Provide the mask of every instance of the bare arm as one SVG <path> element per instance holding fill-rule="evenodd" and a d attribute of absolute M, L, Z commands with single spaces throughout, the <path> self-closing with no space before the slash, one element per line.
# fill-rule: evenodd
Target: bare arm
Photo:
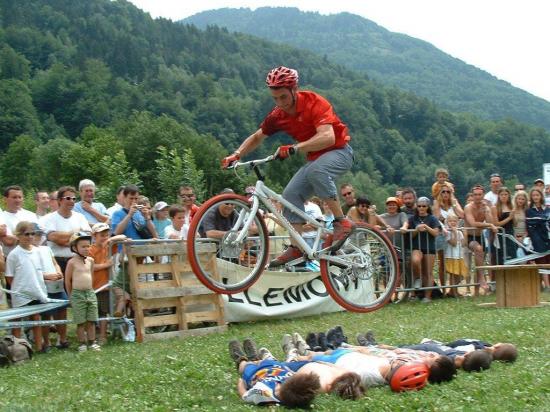
<path fill-rule="evenodd" d="M 48 233 L 47 238 L 47 240 L 48 240 L 60 246 L 64 247 L 69 245 L 70 237 L 72 236 L 73 232 L 68 232 L 55 231 Z"/>
<path fill-rule="evenodd" d="M 242 397 L 246 392 L 246 388 L 244 380 L 241 378 L 239 378 L 237 386 L 237 389 L 240 397 Z"/>
<path fill-rule="evenodd" d="M 456 199 L 453 194 L 452 204 L 453 210 L 456 215 L 460 218 L 463 219 L 464 217 L 464 211 L 457 199 Z"/>
<path fill-rule="evenodd" d="M 267 136 L 263 133 L 261 129 L 259 129 L 244 140 L 235 153 L 238 153 L 242 157 L 251 152 L 255 150 L 263 141 Z"/>
<path fill-rule="evenodd" d="M 74 269 L 74 264 L 72 258 L 68 263 L 66 267 L 65 276 L 65 287 L 68 295 L 70 296 L 72 292 L 72 277 Z"/>
<path fill-rule="evenodd" d="M 325 125 L 321 125 L 316 128 L 317 133 L 314 136 L 307 140 L 299 143 L 295 145 L 297 150 L 303 152 L 309 152 L 321 150 L 329 147 L 335 144 L 335 136 L 333 128 L 329 123 Z"/>
<path fill-rule="evenodd" d="M 106 222 L 109 220 L 109 216 L 101 214 L 100 212 L 93 208 L 91 204 L 85 201 L 82 201 L 81 204 L 82 209 L 94 216 L 99 222 Z"/>

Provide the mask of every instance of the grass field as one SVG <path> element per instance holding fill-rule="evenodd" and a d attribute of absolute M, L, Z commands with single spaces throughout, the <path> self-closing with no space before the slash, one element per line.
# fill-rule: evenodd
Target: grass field
<path fill-rule="evenodd" d="M 252 337 L 261 345 L 269 346 L 276 355 L 282 355 L 279 343 L 283 333 L 298 331 L 305 335 L 309 331 L 321 331 L 338 324 L 342 325 L 347 335 L 354 340 L 356 333 L 372 329 L 380 342 L 395 344 L 417 343 L 423 336 L 447 340 L 466 337 L 515 343 L 519 349 L 519 358 L 515 364 L 493 363 L 490 370 L 479 373 L 460 372 L 454 381 L 440 385 L 430 385 L 419 392 L 395 394 L 386 387 L 370 389 L 360 401 L 344 401 L 330 395 L 321 395 L 315 401 L 314 410 L 331 411 L 537 411 L 550 411 L 550 308 L 510 309 L 480 308 L 475 303 L 494 300 L 488 297 L 475 301 L 471 299 L 434 301 L 430 306 L 419 303 L 393 304 L 371 314 L 341 313 L 289 320 L 279 320 L 231 325 L 226 333 L 185 339 L 142 344 L 116 342 L 106 345 L 100 353 L 55 350 L 48 354 L 36 356 L 29 364 L 2 370 L 0 384 L 0 408 L 9 411 L 59 411 L 70 410 L 89 411 L 110 410 L 155 411 L 220 410 L 232 411 L 256 409 L 241 402 L 235 390 L 238 375 L 227 354 L 227 341 L 232 338 Z M 542 300 L 550 300 L 546 293 Z"/>

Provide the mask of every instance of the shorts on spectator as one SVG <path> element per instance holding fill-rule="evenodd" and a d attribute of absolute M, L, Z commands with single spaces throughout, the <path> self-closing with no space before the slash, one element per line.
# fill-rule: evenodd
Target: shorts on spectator
<path fill-rule="evenodd" d="M 71 301 L 73 320 L 77 325 L 88 321 L 95 322 L 98 318 L 98 304 L 96 296 L 93 290 L 72 290 Z"/>
<path fill-rule="evenodd" d="M 70 305 L 67 303 L 68 304 L 64 305 L 59 308 L 54 309 L 44 312 L 41 313 L 42 319 L 45 320 L 52 316 L 56 314 L 60 311 L 67 308 Z M 52 299 L 67 300 L 68 300 L 68 297 L 65 291 L 61 291 L 63 292 L 52 293 L 48 293 L 48 298 Z"/>

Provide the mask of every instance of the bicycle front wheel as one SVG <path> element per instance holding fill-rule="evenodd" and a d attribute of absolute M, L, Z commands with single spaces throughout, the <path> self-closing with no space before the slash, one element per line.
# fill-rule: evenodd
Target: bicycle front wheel
<path fill-rule="evenodd" d="M 243 227 L 251 213 L 251 204 L 246 197 L 233 194 L 223 194 L 214 197 L 205 202 L 194 215 L 188 232 L 187 243 L 188 258 L 192 269 L 199 280 L 208 288 L 218 293 L 225 294 L 237 293 L 247 289 L 258 279 L 267 264 L 269 256 L 268 249 L 268 232 L 264 221 L 259 212 L 253 217 L 252 224 L 247 227 Z"/>
<path fill-rule="evenodd" d="M 349 311 L 358 312 L 369 312 L 380 308 L 388 302 L 399 280 L 399 266 L 395 250 L 389 240 L 377 229 L 365 224 L 357 224 L 357 227 L 341 248 L 334 253 L 333 257 L 339 261 L 331 261 L 321 256 L 320 265 L 322 279 L 328 292 L 337 303 Z"/>

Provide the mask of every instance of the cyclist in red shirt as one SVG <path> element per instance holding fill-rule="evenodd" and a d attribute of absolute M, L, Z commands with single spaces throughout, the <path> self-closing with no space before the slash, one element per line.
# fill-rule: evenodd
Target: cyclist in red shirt
<path fill-rule="evenodd" d="M 283 192 L 283 197 L 298 208 L 304 210 L 304 201 L 315 195 L 326 201 L 330 209 L 335 217 L 332 250 L 337 250 L 345 241 L 355 226 L 353 222 L 345 217 L 338 200 L 335 180 L 341 175 L 351 169 L 353 162 L 353 151 L 349 144 L 350 138 L 347 127 L 334 112 L 332 106 L 325 98 L 311 91 L 298 91 L 298 74 L 296 70 L 281 66 L 269 71 L 266 81 L 276 106 L 262 122 L 259 129 L 245 140 L 235 152 L 222 160 L 222 167 L 226 168 L 243 156 L 257 148 L 266 137 L 280 131 L 287 133 L 298 142 L 294 144 L 280 146 L 275 153 L 276 158 L 283 159 L 296 152 L 306 153 L 308 163 L 301 167 L 288 184 Z M 270 267 L 278 267 L 302 256 L 303 252 L 295 245 L 291 245 L 285 252 L 270 263 Z M 303 219 L 285 209 L 284 215 L 298 232 L 302 233 Z"/>

